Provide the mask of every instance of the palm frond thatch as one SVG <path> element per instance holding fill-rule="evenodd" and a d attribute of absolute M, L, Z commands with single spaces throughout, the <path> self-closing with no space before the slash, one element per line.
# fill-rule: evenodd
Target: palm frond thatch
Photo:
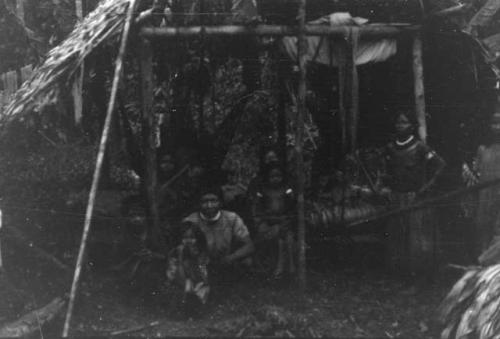
<path fill-rule="evenodd" d="M 497 0 L 488 0 L 478 12 L 474 16 L 470 21 L 468 25 L 465 30 L 466 32 L 471 34 L 475 30 L 486 25 L 490 24 L 496 14 L 500 8 L 500 2 Z"/>
<path fill-rule="evenodd" d="M 130 0 L 103 0 L 98 7 L 85 18 L 81 23 L 77 24 L 75 28 L 63 42 L 49 52 L 45 61 L 34 71 L 32 76 L 16 93 L 13 99 L 0 118 L 0 128 L 5 127 L 9 121 L 21 117 L 26 113 L 36 110 L 45 105 L 57 101 L 59 86 L 70 82 L 75 71 L 92 51 L 106 40 L 119 36 L 122 30 L 126 13 Z"/>
<path fill-rule="evenodd" d="M 445 329 L 441 333 L 441 339 L 449 339 L 472 338 L 485 339 L 498 338 L 500 335 L 500 269 L 500 265 L 494 265 L 481 269 L 477 269 L 469 271 L 456 283 L 441 305 L 439 312 L 441 320 L 445 325 Z"/>

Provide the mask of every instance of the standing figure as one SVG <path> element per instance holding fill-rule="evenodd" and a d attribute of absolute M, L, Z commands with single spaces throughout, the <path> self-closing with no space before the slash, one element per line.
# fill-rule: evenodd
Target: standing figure
<path fill-rule="evenodd" d="M 229 170 L 227 173 L 227 180 L 225 184 L 221 186 L 223 198 L 224 209 L 235 212 L 239 215 L 245 220 L 246 211 L 245 211 L 247 187 L 242 183 L 239 177 L 237 172 L 234 170 Z"/>
<path fill-rule="evenodd" d="M 480 191 L 478 197 L 478 207 L 476 217 L 476 235 L 477 235 L 475 252 L 476 256 L 483 252 L 490 244 L 493 238 L 499 238 L 500 234 L 500 189 L 499 185 L 485 188 Z M 491 125 L 491 137 L 488 145 L 481 145 L 478 150 L 477 155 L 477 170 L 479 177 L 479 182 L 485 182 L 500 178 L 500 113 L 495 113 Z"/>
<path fill-rule="evenodd" d="M 388 179 L 387 185 L 391 189 L 394 208 L 403 207 L 413 204 L 415 200 L 424 196 L 429 192 L 445 165 L 444 160 L 433 150 L 421 141 L 415 134 L 417 124 L 415 119 L 415 115 L 410 112 L 402 112 L 397 115 L 395 123 L 395 138 L 385 149 Z M 431 267 L 436 249 L 437 233 L 437 227 L 432 214 L 432 207 L 420 209 L 392 218 L 386 227 L 387 244 L 386 262 L 389 268 L 401 272 L 405 271 L 413 274 L 426 268 Z"/>
<path fill-rule="evenodd" d="M 285 183 L 282 171 L 278 165 L 274 167 L 270 167 L 264 176 L 264 180 L 261 187 L 256 193 L 255 203 L 252 209 L 257 235 L 257 240 L 260 244 L 278 241 L 278 256 L 274 276 L 279 277 L 284 273 L 286 260 L 288 263 L 288 269 L 289 273 L 295 273 L 294 252 L 294 235 L 293 198 L 293 190 Z"/>

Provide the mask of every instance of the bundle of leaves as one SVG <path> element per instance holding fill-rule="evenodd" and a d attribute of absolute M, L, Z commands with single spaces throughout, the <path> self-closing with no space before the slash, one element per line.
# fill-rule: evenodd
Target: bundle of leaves
<path fill-rule="evenodd" d="M 441 305 L 439 311 L 441 319 L 445 326 L 441 336 L 442 339 L 461 338 L 475 338 L 482 339 L 497 338 L 500 334 L 500 265 L 494 265 L 484 268 L 477 268 L 467 271 L 464 275 L 454 286 Z"/>

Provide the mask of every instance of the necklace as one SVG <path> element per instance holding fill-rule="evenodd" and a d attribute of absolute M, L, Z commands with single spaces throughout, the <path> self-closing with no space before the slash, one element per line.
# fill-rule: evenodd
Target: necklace
<path fill-rule="evenodd" d="M 401 142 L 397 140 L 395 141 L 398 146 L 404 146 L 411 142 L 414 138 L 414 137 L 412 134 L 409 138 L 404 141 Z"/>

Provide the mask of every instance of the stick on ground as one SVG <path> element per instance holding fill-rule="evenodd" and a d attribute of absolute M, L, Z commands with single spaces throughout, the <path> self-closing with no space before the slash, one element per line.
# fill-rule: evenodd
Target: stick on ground
<path fill-rule="evenodd" d="M 58 297 L 43 307 L 36 310 L 32 311 L 18 319 L 18 320 L 3 326 L 0 330 L 0 338 L 11 337 L 25 337 L 37 331 L 39 331 L 40 327 L 54 319 L 64 308 L 65 302 L 62 298 Z"/>

